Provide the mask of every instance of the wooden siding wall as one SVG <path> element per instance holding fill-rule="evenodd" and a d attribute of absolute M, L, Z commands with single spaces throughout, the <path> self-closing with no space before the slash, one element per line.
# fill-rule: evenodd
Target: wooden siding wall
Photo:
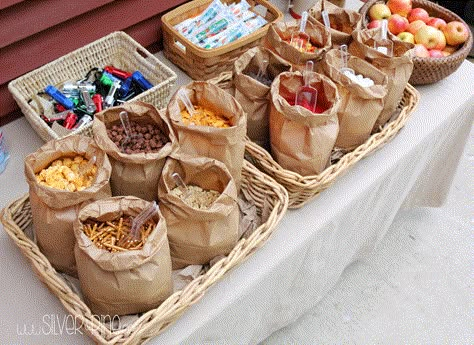
<path fill-rule="evenodd" d="M 124 31 L 153 53 L 158 51 L 161 44 L 160 18 L 163 13 L 176 6 L 186 1 L 184 0 L 69 0 L 46 0 L 36 1 L 14 0 L 1 0 L 0 5 L 0 125 L 22 115 L 7 88 L 8 82 L 57 58 L 86 44 L 96 40 L 114 31 L 120 30 Z"/>

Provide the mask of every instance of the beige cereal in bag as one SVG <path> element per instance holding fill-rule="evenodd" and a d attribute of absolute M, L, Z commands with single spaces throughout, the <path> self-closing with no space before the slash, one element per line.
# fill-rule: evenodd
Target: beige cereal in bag
<path fill-rule="evenodd" d="M 237 201 L 237 190 L 232 177 L 224 164 L 214 159 L 199 157 L 201 158 L 189 158 L 177 160 L 169 158 L 164 166 L 158 189 L 161 210 L 167 222 L 173 269 L 181 268 L 190 265 L 207 263 L 218 255 L 226 255 L 234 248 L 239 236 L 239 207 Z M 188 188 L 184 191 L 179 191 L 172 173 L 178 173 Z"/>

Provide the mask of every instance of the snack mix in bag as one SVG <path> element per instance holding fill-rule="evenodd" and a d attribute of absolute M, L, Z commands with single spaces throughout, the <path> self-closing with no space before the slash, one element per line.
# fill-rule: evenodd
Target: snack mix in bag
<path fill-rule="evenodd" d="M 198 105 L 194 105 L 195 112 L 191 118 L 189 112 L 185 109 L 181 111 L 182 120 L 185 125 L 189 125 L 191 124 L 205 126 L 210 126 L 220 128 L 227 128 L 232 126 L 231 121 L 224 116 L 216 113 L 208 109 L 202 107 Z"/>
<path fill-rule="evenodd" d="M 85 171 L 83 170 L 90 161 L 79 155 L 72 158 L 70 157 L 65 157 L 54 161 L 46 168 L 39 172 L 36 176 L 38 182 L 43 185 L 57 189 L 71 191 L 71 192 L 83 190 L 91 186 L 97 171 L 97 166 L 94 164 Z"/>

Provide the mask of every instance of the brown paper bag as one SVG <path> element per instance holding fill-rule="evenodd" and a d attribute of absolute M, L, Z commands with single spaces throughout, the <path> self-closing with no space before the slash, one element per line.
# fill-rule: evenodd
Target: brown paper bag
<path fill-rule="evenodd" d="M 26 179 L 29 185 L 29 191 L 32 217 L 37 243 L 41 251 L 48 259 L 55 269 L 76 276 L 76 264 L 73 252 L 75 242 L 73 230 L 73 222 L 77 217 L 80 207 L 91 201 L 111 196 L 111 191 L 109 181 L 111 173 L 111 166 L 108 158 L 95 144 L 91 138 L 83 136 L 70 136 L 62 139 L 49 141 L 38 150 L 25 158 L 25 171 Z M 80 154 L 88 159 L 96 155 L 96 164 L 98 168 L 95 180 L 91 186 L 81 191 L 71 192 L 40 185 L 37 181 L 35 174 L 46 168 L 55 160 L 62 157 L 73 157 Z"/>
<path fill-rule="evenodd" d="M 331 47 L 331 35 L 324 25 L 318 22 L 313 23 L 308 21 L 305 31 L 310 37 L 311 43 L 318 48 L 313 52 L 302 52 L 288 43 L 287 41 L 291 40 L 292 33 L 299 31 L 299 25 L 295 22 L 288 23 L 284 22 L 276 22 L 271 24 L 264 41 L 264 46 L 273 51 L 285 60 L 291 63 L 293 70 L 303 71 L 307 60 L 317 61 L 321 59 L 326 51 L 328 51 Z"/>
<path fill-rule="evenodd" d="M 336 146 L 345 149 L 352 149 L 364 143 L 369 137 L 373 127 L 383 108 L 384 104 L 384 99 L 387 93 L 387 88 L 388 78 L 385 74 L 364 60 L 351 55 L 348 61 L 348 67 L 353 69 L 356 74 L 360 74 L 373 80 L 375 85 L 368 87 L 363 87 L 354 82 L 340 71 L 343 65 L 339 50 L 333 49 L 328 52 L 320 65 L 322 72 L 330 78 L 337 85 L 339 94 L 341 99 L 341 104 L 337 113 L 339 121 L 339 133 L 336 142 Z"/>
<path fill-rule="evenodd" d="M 330 30 L 332 46 L 333 48 L 337 48 L 341 45 L 345 44 L 348 45 L 352 39 L 351 35 L 354 30 L 360 28 L 360 18 L 361 16 L 358 12 L 339 7 L 325 0 L 318 0 L 314 6 L 309 11 L 309 21 L 313 23 L 318 22 L 324 24 L 321 13 L 324 8 L 328 13 L 331 28 Z"/>
<path fill-rule="evenodd" d="M 181 268 L 188 265 L 208 263 L 212 259 L 219 255 L 227 255 L 237 243 L 239 227 L 239 209 L 237 201 L 237 190 L 231 175 L 225 165 L 215 159 L 197 158 L 178 160 L 169 158 L 166 163 L 160 181 L 158 191 L 160 202 L 160 208 L 167 222 L 173 269 Z M 204 189 L 217 191 L 221 194 L 208 210 L 200 210 L 192 207 L 183 202 L 179 197 L 168 193 L 177 186 L 170 174 L 178 172 L 187 185 L 195 185 Z"/>
<path fill-rule="evenodd" d="M 340 104 L 340 98 L 335 84 L 326 76 L 312 72 L 310 76 L 309 83 L 318 90 L 318 105 L 325 110 L 320 114 L 314 113 L 301 106 L 291 106 L 289 101 L 294 103 L 296 92 L 304 83 L 302 74 L 298 72 L 284 72 L 275 79 L 271 87 L 272 105 L 270 115 L 270 134 L 272 155 L 283 168 L 296 172 L 302 175 L 316 175 L 329 165 L 331 152 L 334 146 L 338 133 L 339 128 L 337 114 Z"/>
<path fill-rule="evenodd" d="M 270 109 L 269 105 L 270 101 L 270 86 L 264 84 L 248 75 L 249 74 L 257 75 L 261 65 L 265 72 L 264 76 L 270 80 L 272 80 L 280 73 L 291 70 L 291 65 L 281 58 L 269 50 L 263 47 L 254 47 L 243 54 L 234 64 L 234 74 L 235 98 L 241 105 L 247 116 L 247 135 L 253 141 L 263 147 L 269 149 L 269 139 L 268 118 Z M 266 59 L 267 63 L 262 62 Z"/>
<path fill-rule="evenodd" d="M 166 157 L 176 150 L 177 146 L 176 138 L 170 127 L 168 122 L 164 115 L 162 116 L 156 108 L 150 104 L 138 101 L 130 103 L 126 103 L 120 106 L 107 109 L 95 115 L 93 126 L 94 138 L 100 148 L 106 152 L 110 159 L 112 166 L 111 184 L 113 196 L 121 196 L 132 195 L 149 201 L 157 199 L 156 191 L 160 174 L 165 161 Z M 107 129 L 115 124 L 120 124 L 119 112 L 128 111 L 130 120 L 142 124 L 157 124 L 170 141 L 156 153 L 136 153 L 130 154 L 122 153 L 112 140 L 107 136 Z"/>
<path fill-rule="evenodd" d="M 152 218 L 158 223 L 148 237 L 142 249 L 138 250 L 130 250 L 112 253 L 105 249 L 99 249 L 83 231 L 83 224 L 88 218 L 102 222 L 115 220 L 123 215 L 136 216 L 145 208 L 149 206 L 149 202 L 128 195 L 127 197 L 113 197 L 97 201 L 86 206 L 80 210 L 77 220 L 74 224 L 74 232 L 77 243 L 74 251 L 81 288 L 85 301 L 95 315 L 115 315 L 134 314 L 147 311 L 156 308 L 172 293 L 171 262 L 167 234 L 166 223 L 158 208 Z"/>
<path fill-rule="evenodd" d="M 353 40 L 349 47 L 349 53 L 369 62 L 388 76 L 388 91 L 384 101 L 384 108 L 374 126 L 373 131 L 384 125 L 392 116 L 403 96 L 404 90 L 413 70 L 413 61 L 412 61 L 414 45 L 410 43 L 401 41 L 395 38 L 395 36 L 389 33 L 388 36 L 393 42 L 393 57 L 388 57 L 384 54 L 379 52 L 373 48 L 375 40 L 381 39 L 381 31 L 377 28 L 374 29 L 364 29 L 354 31 L 352 35 Z"/>
<path fill-rule="evenodd" d="M 180 156 L 185 155 L 192 157 L 207 157 L 219 160 L 225 164 L 229 170 L 238 188 L 240 184 L 245 147 L 244 141 L 247 129 L 247 118 L 245 113 L 239 103 L 232 96 L 215 85 L 201 81 L 194 81 L 183 87 L 188 96 L 193 104 L 202 106 L 215 112 L 223 115 L 231 120 L 232 126 L 228 128 L 220 128 L 194 125 L 188 126 L 183 123 L 181 116 L 181 110 L 185 109 L 184 105 L 179 99 L 176 93 L 172 96 L 167 108 L 167 115 L 178 139 L 179 146 L 178 153 Z"/>

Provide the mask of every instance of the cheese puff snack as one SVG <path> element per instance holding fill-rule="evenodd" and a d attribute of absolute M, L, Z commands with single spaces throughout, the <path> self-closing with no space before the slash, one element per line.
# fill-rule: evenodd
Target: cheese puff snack
<path fill-rule="evenodd" d="M 91 186 L 97 171 L 97 166 L 93 165 L 88 171 L 81 171 L 81 169 L 87 165 L 88 160 L 81 156 L 77 156 L 73 158 L 67 157 L 53 161 L 48 167 L 36 174 L 37 181 L 43 185 L 57 189 L 71 191 L 71 192 L 83 190 Z"/>

